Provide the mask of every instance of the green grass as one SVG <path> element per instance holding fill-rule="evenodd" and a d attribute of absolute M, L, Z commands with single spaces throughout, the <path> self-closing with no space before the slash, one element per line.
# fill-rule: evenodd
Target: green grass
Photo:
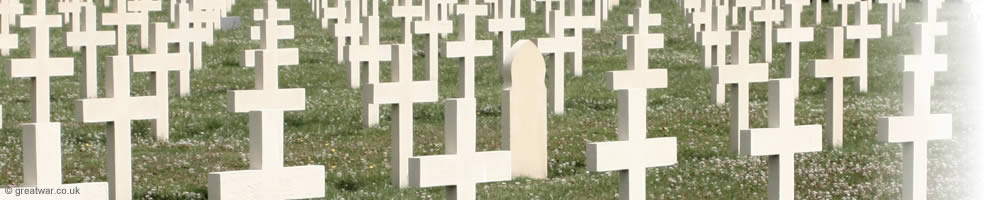
<path fill-rule="evenodd" d="M 335 41 L 329 31 L 321 29 L 306 0 L 282 0 L 279 7 L 292 8 L 292 22 L 296 27 L 296 40 L 281 41 L 283 47 L 300 47 L 300 65 L 281 68 L 282 88 L 307 88 L 307 110 L 286 113 L 286 166 L 314 164 L 327 166 L 326 197 L 330 199 L 443 199 L 443 188 L 397 189 L 390 186 L 390 143 L 388 107 L 384 106 L 381 125 L 373 128 L 362 128 L 360 91 L 347 86 L 346 66 L 335 62 Z M 761 157 L 736 156 L 728 152 L 729 117 L 728 106 L 710 103 L 710 73 L 697 62 L 702 48 L 695 43 L 676 3 L 666 1 L 653 1 L 651 12 L 662 14 L 663 25 L 649 28 L 653 32 L 666 34 L 665 48 L 650 51 L 651 67 L 670 69 L 669 88 L 649 90 L 649 137 L 678 137 L 678 165 L 648 169 L 648 198 L 653 199 L 762 199 L 766 197 L 766 164 Z M 148 121 L 133 122 L 133 168 L 135 199 L 206 199 L 207 173 L 248 169 L 247 114 L 227 112 L 225 98 L 227 91 L 252 88 L 254 71 L 239 66 L 240 50 L 257 48 L 256 42 L 247 40 L 251 9 L 263 7 L 262 0 L 240 0 L 229 15 L 243 17 L 243 28 L 216 32 L 216 45 L 205 48 L 205 69 L 192 72 L 192 96 L 171 96 L 171 140 L 165 143 L 154 141 Z M 910 2 L 893 37 L 871 40 L 869 91 L 865 94 L 854 89 L 855 80 L 845 81 L 845 147 L 796 155 L 796 197 L 800 199 L 896 199 L 900 198 L 902 157 L 900 146 L 876 141 L 878 117 L 901 115 L 901 75 L 897 69 L 897 56 L 912 53 L 911 24 L 919 19 L 921 5 Z M 549 178 L 544 180 L 523 179 L 478 185 L 478 197 L 485 199 L 611 199 L 617 195 L 617 173 L 593 173 L 585 171 L 585 143 L 616 140 L 615 93 L 604 87 L 604 72 L 626 68 L 626 52 L 613 48 L 616 36 L 630 31 L 623 19 L 635 2 L 626 0 L 612 11 L 601 32 L 585 32 L 585 74 L 581 77 L 566 76 L 566 115 L 549 117 Z M 937 74 L 933 97 L 934 112 L 955 113 L 955 139 L 930 143 L 929 178 L 929 199 L 967 199 L 970 162 L 966 162 L 969 124 L 965 123 L 969 109 L 962 99 L 969 84 L 967 56 L 968 30 L 963 4 L 948 2 L 941 12 L 942 21 L 951 21 L 951 35 L 939 38 L 938 50 L 951 55 L 950 71 Z M 62 122 L 63 174 L 66 183 L 106 181 L 104 127 L 99 124 L 84 124 L 74 120 L 73 104 L 79 97 L 81 68 L 76 76 L 53 78 L 53 121 Z M 28 121 L 30 84 L 29 79 L 0 79 L 0 104 L 4 105 L 5 128 L 0 131 L 0 185 L 20 185 L 23 181 L 20 124 Z M 501 85 L 494 56 L 477 60 L 478 150 L 499 150 Z M 415 105 L 415 155 L 443 154 L 443 102 Z M 824 80 L 809 78 L 803 73 L 797 109 L 797 124 L 823 124 Z M 440 99 L 457 97 L 457 59 L 441 59 Z M 751 127 L 766 127 L 766 85 L 754 84 L 751 93 Z M 383 43 L 400 43 L 401 19 L 388 17 L 389 5 L 382 4 Z M 541 12 L 531 13 L 524 3 L 528 31 L 515 33 L 514 40 L 544 37 Z M 802 46 L 802 69 L 808 61 L 824 57 L 825 29 L 819 27 L 816 41 Z M 78 66 L 82 58 L 63 45 L 64 29 L 53 31 L 53 56 L 77 56 Z M 149 75 L 134 73 L 133 95 L 150 94 Z M 770 73 L 773 78 L 783 75 L 784 48 L 778 44 Z M 27 30 L 13 29 L 21 35 L 21 48 L 1 60 L 29 56 Z M 870 18 L 872 23 L 884 22 L 884 6 L 876 4 Z M 417 79 L 426 79 L 421 52 L 414 60 Z M 759 49 L 761 30 L 755 29 L 753 61 L 762 61 Z M 485 31 L 485 18 L 479 18 L 479 39 L 495 38 Z M 821 27 L 830 27 L 838 17 L 829 10 Z M 136 47 L 137 29 L 131 30 L 132 53 L 146 53 Z M 812 8 L 802 15 L 807 27 L 812 25 Z M 414 44 L 418 53 L 427 39 L 417 36 Z M 153 13 L 153 21 L 167 21 L 165 12 Z M 389 79 L 388 63 L 382 63 L 383 80 Z M 112 55 L 113 48 L 101 49 L 101 56 Z M 846 52 L 853 52 L 854 44 L 848 42 Z M 55 3 L 50 1 L 50 13 L 55 11 Z"/>

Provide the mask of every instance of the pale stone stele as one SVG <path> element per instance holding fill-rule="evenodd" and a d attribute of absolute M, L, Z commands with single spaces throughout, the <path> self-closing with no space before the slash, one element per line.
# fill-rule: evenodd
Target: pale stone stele
<path fill-rule="evenodd" d="M 541 179 L 547 178 L 548 155 L 547 146 L 547 127 L 548 119 L 546 109 L 545 61 L 537 47 L 529 41 L 523 40 L 514 44 L 509 55 L 504 58 L 503 71 L 504 89 L 503 93 L 502 114 L 503 150 L 509 150 L 512 156 L 512 177 L 522 176 Z"/>

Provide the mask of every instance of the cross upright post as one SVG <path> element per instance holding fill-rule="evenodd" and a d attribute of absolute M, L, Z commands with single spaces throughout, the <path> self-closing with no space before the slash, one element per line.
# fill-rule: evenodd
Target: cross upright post
<path fill-rule="evenodd" d="M 18 36 L 16 33 L 11 32 L 10 27 L 16 23 L 16 17 L 24 13 L 24 8 L 20 1 L 8 0 L 0 0 L 0 55 L 7 56 L 12 49 L 17 49 L 19 45 Z"/>

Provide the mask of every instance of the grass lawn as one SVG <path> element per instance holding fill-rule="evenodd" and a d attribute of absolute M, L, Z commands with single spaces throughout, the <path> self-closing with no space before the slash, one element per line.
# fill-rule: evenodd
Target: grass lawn
<path fill-rule="evenodd" d="M 326 199 L 442 199 L 444 188 L 398 189 L 390 186 L 390 127 L 388 106 L 383 106 L 382 123 L 375 128 L 363 128 L 360 90 L 348 87 L 347 66 L 336 62 L 335 38 L 313 17 L 307 0 L 280 0 L 280 7 L 291 8 L 297 39 L 280 42 L 283 47 L 297 47 L 300 51 L 300 65 L 281 68 L 281 87 L 307 89 L 307 110 L 286 113 L 285 146 L 286 166 L 313 164 L 326 166 Z M 710 100 L 710 72 L 698 62 L 702 47 L 696 44 L 674 0 L 653 1 L 651 12 L 662 14 L 663 25 L 649 28 L 651 32 L 666 34 L 665 48 L 650 51 L 651 68 L 669 68 L 669 88 L 649 90 L 648 137 L 678 137 L 678 165 L 648 169 L 648 199 L 766 199 L 766 158 L 734 155 L 728 152 L 729 105 L 714 105 Z M 217 32 L 215 45 L 204 49 L 205 69 L 192 72 L 192 96 L 171 96 L 170 142 L 157 142 L 149 131 L 150 121 L 133 122 L 133 174 L 135 199 L 205 199 L 208 172 L 248 169 L 248 114 L 227 112 L 226 91 L 253 88 L 253 69 L 239 67 L 241 50 L 259 47 L 248 35 L 252 10 L 264 6 L 264 0 L 239 0 L 229 15 L 243 17 L 243 28 Z M 885 144 L 876 140 L 878 117 L 902 115 L 902 75 L 897 68 L 898 56 L 914 52 L 910 29 L 920 17 L 921 4 L 910 2 L 893 36 L 870 41 L 869 92 L 858 92 L 855 79 L 845 80 L 844 148 L 796 155 L 796 199 L 897 199 L 901 197 L 902 149 L 899 144 Z M 601 32 L 585 32 L 584 76 L 566 75 L 566 115 L 549 117 L 549 178 L 544 180 L 522 179 L 477 185 L 479 199 L 615 199 L 618 186 L 617 173 L 592 173 L 585 171 L 585 143 L 616 140 L 615 93 L 605 87 L 604 72 L 626 68 L 626 52 L 614 47 L 615 38 L 632 30 L 625 25 L 625 15 L 631 12 L 635 1 L 625 0 L 612 11 Z M 933 97 L 933 113 L 955 113 L 954 140 L 929 143 L 928 199 L 963 199 L 969 194 L 968 152 L 970 107 L 964 104 L 970 82 L 970 40 L 965 5 L 949 1 L 940 12 L 941 21 L 951 21 L 950 35 L 939 38 L 938 51 L 950 54 L 950 71 L 937 74 Z M 106 181 L 104 125 L 75 122 L 74 103 L 79 98 L 83 67 L 78 67 L 76 76 L 54 78 L 52 83 L 53 121 L 62 122 L 63 177 L 66 183 Z M 0 80 L 0 104 L 4 105 L 4 126 L 0 133 L 0 186 L 15 186 L 23 184 L 21 124 L 30 120 L 30 80 L 4 78 Z M 495 56 L 477 59 L 478 150 L 499 150 L 502 85 Z M 444 154 L 444 101 L 415 105 L 415 155 Z M 825 81 L 801 75 L 801 95 L 796 108 L 797 124 L 822 124 L 824 120 Z M 803 73 L 807 62 L 825 56 L 826 27 L 834 25 L 840 16 L 828 8 L 824 21 L 817 30 L 816 41 L 802 46 Z M 441 100 L 458 96 L 458 59 L 442 58 L 439 87 Z M 751 92 L 751 127 L 766 127 L 767 84 L 753 84 Z M 400 43 L 402 18 L 389 18 L 390 5 L 382 4 L 382 42 Z M 531 13 L 526 3 L 522 7 L 529 31 L 515 33 L 514 40 L 544 37 L 541 12 Z M 82 66 L 82 57 L 65 46 L 63 29 L 53 31 L 53 57 L 76 56 L 77 65 Z M 776 44 L 770 74 L 773 79 L 784 75 L 785 47 Z M 427 38 L 418 35 L 415 41 L 417 80 L 427 79 L 422 50 Z M 133 95 L 150 95 L 149 74 L 133 73 Z M 0 60 L 29 57 L 27 30 L 18 28 L 21 48 Z M 885 5 L 875 4 L 870 22 L 883 23 Z M 756 27 L 752 61 L 760 62 L 760 27 Z M 478 39 L 492 39 L 497 36 L 485 31 L 486 17 L 479 18 Z M 133 27 L 130 53 L 147 53 L 137 48 L 138 29 Z M 805 26 L 814 27 L 811 5 L 803 15 Z M 167 12 L 153 13 L 152 21 L 167 22 Z M 389 63 L 382 64 L 382 80 L 389 79 Z M 113 55 L 113 47 L 101 48 L 101 56 Z M 855 44 L 848 41 L 846 51 L 852 56 Z M 49 1 L 49 13 L 55 13 L 55 1 Z M 23 1 L 30 11 L 30 0 Z M 495 42 L 494 55 L 500 54 Z"/>

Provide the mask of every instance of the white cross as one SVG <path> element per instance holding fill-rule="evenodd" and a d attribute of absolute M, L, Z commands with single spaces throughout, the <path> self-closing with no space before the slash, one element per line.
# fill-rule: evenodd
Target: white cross
<path fill-rule="evenodd" d="M 577 38 L 581 44 L 581 51 L 571 52 L 573 59 L 573 72 L 575 76 L 579 77 L 583 75 L 583 55 L 582 42 L 584 35 L 584 29 L 592 29 L 598 32 L 601 30 L 601 21 L 598 15 L 590 16 L 583 15 L 583 0 L 568 0 L 567 4 L 571 4 L 573 9 L 563 8 L 569 14 L 552 20 L 562 20 L 565 22 L 561 25 L 566 28 L 571 29 L 573 33 L 573 37 Z M 554 31 L 562 31 L 561 29 Z M 559 12 L 563 12 L 561 9 Z"/>
<path fill-rule="evenodd" d="M 176 71 L 179 73 L 178 86 L 178 94 L 185 94 L 190 92 L 190 54 L 183 51 L 176 53 L 169 53 L 167 44 L 180 40 L 185 37 L 185 32 L 167 30 L 167 23 L 156 23 L 153 28 L 153 32 L 150 39 L 153 41 L 151 54 L 132 55 L 132 60 L 133 72 L 148 72 L 152 73 L 151 85 L 153 85 L 153 94 L 165 101 L 169 101 L 168 83 L 168 79 L 170 71 Z M 159 107 L 151 107 L 148 109 L 159 109 L 160 116 L 156 117 L 152 127 L 158 140 L 163 141 L 169 141 L 169 104 L 164 104 Z"/>
<path fill-rule="evenodd" d="M 20 1 L 14 0 L 0 0 L 0 55 L 4 56 L 9 55 L 10 50 L 18 48 L 19 44 L 18 35 L 10 31 L 10 26 L 16 23 L 16 16 L 24 13 L 24 8 Z"/>
<path fill-rule="evenodd" d="M 225 16 L 227 11 L 227 2 L 218 0 L 191 0 L 193 10 L 201 10 L 208 11 L 214 13 L 212 16 L 212 27 L 217 30 L 221 28 L 221 18 Z"/>
<path fill-rule="evenodd" d="M 360 38 L 363 33 L 363 26 L 360 17 L 360 3 L 356 0 L 340 0 L 337 7 L 343 11 L 343 15 L 333 27 L 333 34 L 337 39 L 337 56 L 338 62 L 344 62 L 349 59 L 345 59 L 345 55 L 348 49 L 346 46 L 358 45 L 360 42 Z M 349 83 L 352 88 L 356 88 L 360 87 L 360 74 L 359 69 L 354 69 L 349 65 L 348 71 L 349 75 L 348 77 Z"/>
<path fill-rule="evenodd" d="M 150 24 L 148 15 L 154 11 L 162 11 L 162 3 L 158 0 L 131 0 L 127 5 L 127 11 L 147 15 L 146 21 L 140 24 L 140 47 L 144 49 L 148 49 L 150 40 L 149 37 L 149 30 Z"/>
<path fill-rule="evenodd" d="M 261 49 L 253 51 L 255 55 L 255 87 L 251 90 L 230 91 L 228 105 L 231 112 L 250 113 L 250 170 L 219 172 L 210 173 L 208 187 L 209 199 L 290 199 L 321 198 L 325 196 L 325 166 L 314 165 L 291 167 L 284 167 L 284 111 L 305 110 L 305 89 L 300 88 L 290 89 L 280 89 L 278 83 L 278 67 L 298 64 L 298 48 L 279 48 L 278 39 L 292 39 L 294 27 L 290 25 L 279 25 L 278 21 L 289 20 L 288 9 L 278 9 L 276 0 L 269 0 L 265 9 L 254 10 L 254 20 L 263 22 L 261 26 L 253 29 L 261 42 Z"/>
<path fill-rule="evenodd" d="M 380 80 L 380 63 L 391 61 L 391 56 L 384 53 L 391 51 L 391 45 L 381 44 L 380 37 L 380 17 L 376 15 L 365 17 L 365 29 L 362 44 L 350 46 L 346 55 L 350 61 L 351 69 L 359 69 L 361 72 L 361 80 L 362 84 L 378 83 Z M 364 124 L 368 127 L 372 127 L 379 123 L 379 106 L 375 104 L 365 104 L 362 119 Z"/>
<path fill-rule="evenodd" d="M 93 6 L 92 3 L 85 0 L 61 0 L 57 5 L 57 12 L 62 13 L 63 15 L 63 23 L 71 25 L 70 31 L 65 32 L 70 33 L 74 32 L 83 31 L 81 25 L 81 11 L 84 7 L 89 6 Z M 78 46 L 70 46 L 74 52 L 78 52 L 81 48 Z"/>
<path fill-rule="evenodd" d="M 876 38 L 881 35 L 879 25 L 846 25 L 847 21 L 841 21 L 842 26 L 831 27 L 828 35 L 826 44 L 827 58 L 812 61 L 809 66 L 810 76 L 827 79 L 827 87 L 826 116 L 824 134 L 824 141 L 835 148 L 841 147 L 843 142 L 843 79 L 847 77 L 859 77 L 859 89 L 866 89 L 867 69 L 867 38 Z M 858 0 L 834 0 L 833 4 L 835 8 L 840 7 L 841 13 L 841 20 L 847 20 L 847 5 L 852 4 L 858 4 L 862 9 L 863 15 L 867 15 L 867 2 Z M 844 58 L 844 39 L 859 39 L 859 51 L 863 51 L 860 58 Z M 866 21 L 868 17 L 863 17 Z"/>
<path fill-rule="evenodd" d="M 799 66 L 801 54 L 800 53 L 800 47 L 802 42 L 810 42 L 814 40 L 814 31 L 812 27 L 801 27 L 801 14 L 803 7 L 810 4 L 809 0 L 784 0 L 784 27 L 775 29 L 775 38 L 777 43 L 785 43 L 787 60 L 786 58 L 785 78 L 789 79 L 789 84 L 793 85 L 791 94 L 797 98 L 799 93 Z"/>
<path fill-rule="evenodd" d="M 186 37 L 181 38 L 179 47 L 183 51 L 187 51 L 190 55 L 191 69 L 198 70 L 203 68 L 203 57 L 202 50 L 204 45 L 210 45 L 214 43 L 214 29 L 209 26 L 211 22 L 205 19 L 212 19 L 213 12 L 202 10 L 190 9 L 190 5 L 185 2 L 181 2 L 172 10 L 178 10 L 177 15 L 177 29 L 183 30 Z M 186 96 L 189 91 L 181 91 L 182 95 Z"/>
<path fill-rule="evenodd" d="M 500 38 L 501 56 L 498 56 L 498 63 L 502 64 L 505 57 L 506 58 L 510 50 L 512 41 L 512 36 L 514 31 L 525 31 L 525 19 L 521 17 L 519 12 L 520 10 L 519 0 L 498 0 L 496 6 L 498 11 L 494 16 L 494 18 L 488 20 L 488 31 L 497 33 Z M 498 68 L 498 71 L 502 71 L 502 68 Z"/>
<path fill-rule="evenodd" d="M 886 37 L 893 35 L 894 24 L 900 22 L 900 13 L 902 8 L 905 8 L 906 2 L 905 0 L 879 0 L 879 4 L 886 4 L 885 19 L 886 21 L 883 23 L 884 33 Z"/>
<path fill-rule="evenodd" d="M 754 8 L 761 7 L 763 2 L 760 0 L 730 0 L 729 9 L 730 7 L 730 17 L 732 18 L 730 22 L 733 25 L 742 25 L 745 30 L 751 30 L 752 26 L 751 22 L 752 20 L 752 13 Z M 744 14 L 742 15 L 743 20 L 740 22 L 740 13 Z M 743 12 L 739 12 L 742 10 Z"/>
<path fill-rule="evenodd" d="M 78 120 L 84 123 L 106 123 L 108 127 L 107 146 L 108 146 L 106 171 L 108 175 L 110 191 L 113 200 L 125 200 L 132 199 L 131 140 L 131 120 L 144 120 L 155 119 L 163 115 L 164 110 L 150 108 L 166 107 L 167 100 L 156 96 L 130 97 L 130 69 L 131 59 L 128 55 L 111 56 L 105 71 L 106 77 L 105 93 L 108 97 L 104 98 L 84 99 L 78 100 L 76 106 Z"/>
<path fill-rule="evenodd" d="M 100 46 L 110 46 L 115 45 L 115 31 L 97 31 L 97 13 L 96 6 L 89 4 L 84 6 L 78 7 L 81 11 L 76 11 L 79 15 L 81 27 L 81 31 L 69 32 L 66 33 L 65 41 L 67 46 L 76 47 L 81 47 L 84 52 L 83 60 L 84 66 L 84 74 L 82 86 L 82 92 L 81 96 L 85 98 L 94 98 L 98 96 L 97 75 L 97 61 L 98 57 L 97 53 Z"/>
<path fill-rule="evenodd" d="M 399 0 L 400 5 L 391 6 L 391 16 L 398 18 L 403 18 L 403 39 L 402 44 L 412 44 L 412 37 L 413 33 L 411 32 L 412 26 L 412 22 L 417 18 L 421 18 L 424 14 L 422 5 L 416 4 L 415 6 L 413 0 Z"/>
<path fill-rule="evenodd" d="M 379 105 L 386 104 L 392 104 L 392 155 L 391 159 L 392 165 L 392 184 L 401 188 L 408 187 L 409 181 L 409 158 L 413 156 L 413 119 L 412 115 L 414 103 L 426 103 L 438 101 L 438 90 L 437 81 L 413 81 L 412 58 L 412 46 L 406 44 L 392 45 L 392 82 L 382 83 L 372 83 L 363 85 L 364 101 L 369 104 Z"/>
<path fill-rule="evenodd" d="M 476 152 L 476 98 L 458 98 L 445 100 L 446 117 L 445 140 L 445 155 L 420 156 L 411 158 L 410 184 L 416 187 L 433 187 L 446 186 L 446 199 L 452 200 L 463 199 L 476 199 L 476 184 L 481 183 L 511 180 L 511 155 L 509 151 L 498 151 Z"/>
<path fill-rule="evenodd" d="M 772 62 L 773 58 L 774 31 L 773 30 L 777 23 L 782 21 L 784 16 L 782 9 L 777 7 L 775 2 L 778 0 L 764 0 L 763 2 L 762 8 L 757 10 L 753 10 L 751 17 L 753 22 L 760 22 L 764 23 L 763 45 L 762 52 L 765 62 Z"/>
<path fill-rule="evenodd" d="M 734 153 L 741 153 L 740 142 L 740 131 L 749 129 L 749 100 L 750 84 L 757 82 L 764 82 L 768 81 L 768 63 L 750 63 L 750 30 L 732 31 L 732 64 L 724 64 L 713 67 L 712 74 L 712 81 L 714 85 L 712 92 L 716 102 L 725 102 L 726 85 L 735 85 L 734 91 L 731 92 L 731 98 L 734 102 L 730 102 L 730 119 L 731 123 L 730 138 L 730 150 Z"/>
<path fill-rule="evenodd" d="M 74 71 L 73 66 L 73 58 L 50 58 L 50 29 L 61 27 L 62 23 L 60 15 L 46 15 L 46 1 L 35 1 L 33 5 L 34 11 L 32 15 L 21 15 L 19 21 L 20 27 L 28 29 L 31 35 L 31 56 L 27 58 L 9 60 L 6 66 L 6 70 L 11 78 L 31 78 L 31 122 L 22 124 L 23 137 L 24 169 L 24 185 L 29 187 L 66 188 L 80 187 L 97 192 L 86 196 L 93 198 L 107 198 L 107 192 L 100 193 L 100 190 L 107 188 L 106 183 L 88 183 L 63 185 L 61 154 L 61 123 L 50 121 L 51 96 L 50 91 L 50 78 L 58 76 L 72 76 Z"/>
<path fill-rule="evenodd" d="M 443 37 L 453 32 L 454 25 L 452 21 L 448 20 L 446 16 L 441 16 L 445 13 L 440 9 L 446 9 L 445 0 L 427 0 L 424 4 L 425 12 L 422 20 L 413 22 L 414 26 L 413 33 L 421 35 L 428 35 L 427 46 L 425 47 L 426 57 L 426 63 L 428 75 L 428 80 L 437 81 L 438 79 L 438 74 L 439 40 Z"/>
<path fill-rule="evenodd" d="M 936 37 L 947 35 L 948 31 L 948 23 L 937 21 L 936 12 L 944 1 L 936 0 L 924 1 L 924 22 L 918 22 L 913 30 L 916 49 L 915 54 L 902 56 L 900 66 L 904 74 L 903 101 L 903 116 L 880 118 L 878 136 L 880 141 L 891 143 L 902 143 L 904 156 L 903 183 L 903 199 L 910 200 L 921 200 L 926 199 L 927 187 L 927 143 L 931 140 L 941 140 L 950 139 L 952 135 L 952 114 L 931 114 L 931 88 L 934 84 L 934 73 L 947 71 L 948 65 L 947 55 L 935 53 Z"/>
<path fill-rule="evenodd" d="M 565 5 L 562 0 L 535 0 L 536 2 L 539 1 L 541 2 L 543 7 L 544 7 L 544 20 L 543 27 L 547 27 L 551 27 L 552 20 L 550 15 L 549 13 L 556 9 L 554 7 L 555 5 L 559 5 L 560 10 L 565 10 Z M 546 35 L 547 34 L 552 34 L 551 30 L 547 28 L 545 30 Z M 534 3 L 531 4 L 534 6 Z M 536 9 L 532 9 L 533 11 Z"/>
<path fill-rule="evenodd" d="M 140 13 L 131 13 L 126 11 L 127 5 L 126 0 L 115 0 L 114 13 L 102 13 L 102 17 L 101 17 L 103 25 L 115 27 L 116 32 L 117 56 L 123 56 L 127 55 L 128 50 L 127 37 L 128 39 L 127 26 L 132 25 L 141 25 L 148 22 L 148 15 Z"/>
<path fill-rule="evenodd" d="M 470 0 L 462 5 L 458 5 L 458 9 L 457 13 L 463 15 L 458 21 L 460 27 L 458 41 L 451 41 L 446 43 L 445 53 L 447 58 L 459 58 L 463 63 L 459 71 L 460 90 L 459 94 L 459 98 L 475 98 L 475 57 L 492 56 L 492 40 L 476 40 L 476 17 L 486 15 L 488 8 L 484 5 L 477 5 L 474 0 Z"/>
<path fill-rule="evenodd" d="M 757 128 L 741 131 L 741 154 L 752 156 L 766 156 L 768 165 L 768 195 L 771 200 L 790 200 L 794 199 L 795 172 L 794 167 L 794 153 L 815 152 L 822 150 L 822 127 L 818 125 L 795 125 L 795 96 L 792 89 L 795 85 L 788 79 L 778 79 L 769 81 L 768 94 L 768 128 Z"/>
<path fill-rule="evenodd" d="M 696 41 L 701 32 L 711 27 L 709 27 L 712 21 L 712 11 L 713 7 L 707 4 L 711 3 L 710 0 L 680 0 L 682 3 L 685 10 L 685 19 L 690 27 L 692 28 L 692 35 Z M 706 53 L 708 52 L 706 49 Z"/>
<path fill-rule="evenodd" d="M 647 138 L 646 114 L 647 100 L 647 90 L 654 88 L 666 88 L 668 73 L 667 69 L 648 69 L 648 49 L 662 48 L 663 34 L 649 34 L 647 26 L 652 26 L 651 22 L 659 22 L 659 14 L 648 14 L 649 0 L 640 0 L 633 16 L 634 34 L 626 34 L 621 41 L 627 42 L 626 46 L 629 52 L 628 70 L 607 72 L 608 88 L 617 91 L 618 97 L 618 127 L 617 132 L 619 141 L 609 142 L 599 142 L 587 144 L 587 170 L 596 172 L 613 171 L 619 171 L 620 185 L 619 189 L 620 199 L 645 199 L 646 193 L 645 168 L 672 165 L 677 163 L 677 151 L 676 138 L 671 137 L 655 138 Z"/>
<path fill-rule="evenodd" d="M 564 113 L 564 93 L 565 89 L 564 84 L 565 69 L 564 58 L 565 54 L 582 55 L 583 49 L 583 39 L 582 35 L 577 35 L 568 37 L 564 35 L 564 30 L 569 30 L 576 29 L 570 25 L 577 24 L 587 24 L 586 27 L 592 27 L 599 26 L 596 18 L 564 17 L 564 11 L 560 10 L 553 10 L 548 13 L 553 20 L 548 29 L 552 36 L 548 38 L 538 38 L 539 49 L 542 53 L 553 54 L 552 64 L 549 67 L 549 109 L 553 114 L 560 115 Z"/>
<path fill-rule="evenodd" d="M 721 65 L 725 64 L 726 54 L 726 46 L 730 45 L 731 39 L 731 33 L 726 30 L 726 17 L 728 14 L 728 10 L 725 5 L 725 1 L 721 0 L 705 0 L 713 2 L 705 9 L 709 10 L 711 21 L 707 24 L 708 28 L 698 33 L 697 38 L 698 43 L 702 45 L 704 49 L 703 50 L 702 61 L 705 68 L 709 68 L 715 65 Z M 723 102 L 716 101 L 717 105 Z"/>
<path fill-rule="evenodd" d="M 325 1 L 319 5 L 323 6 L 318 10 L 319 14 L 319 18 L 321 21 L 321 28 L 325 29 L 329 28 L 329 21 L 333 19 L 337 19 L 339 24 L 346 20 L 345 17 L 347 13 L 347 9 L 346 0 L 337 0 L 337 7 L 328 7 L 326 0 L 322 0 Z M 338 45 L 338 60 L 340 55 L 340 48 Z"/>

